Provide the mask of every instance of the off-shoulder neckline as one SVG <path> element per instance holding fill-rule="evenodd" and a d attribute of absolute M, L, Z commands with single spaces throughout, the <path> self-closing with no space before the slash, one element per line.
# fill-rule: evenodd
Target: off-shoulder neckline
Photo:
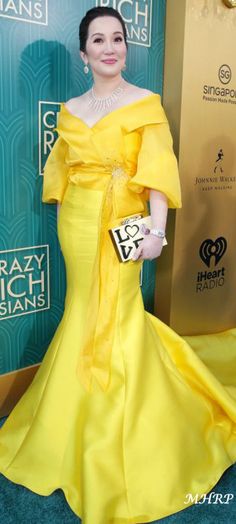
<path fill-rule="evenodd" d="M 97 121 L 94 125 L 90 126 L 88 126 L 86 122 L 79 117 L 75 115 L 72 114 L 67 108 L 64 102 L 60 104 L 63 109 L 66 113 L 67 115 L 81 123 L 84 127 L 91 131 L 96 128 L 99 124 L 113 116 L 114 114 L 118 113 L 127 108 L 130 108 L 145 101 L 149 101 L 152 98 L 157 97 L 159 101 L 161 96 L 157 93 L 152 93 L 150 94 L 140 98 L 135 101 L 131 102 L 113 110 L 105 115 Z"/>

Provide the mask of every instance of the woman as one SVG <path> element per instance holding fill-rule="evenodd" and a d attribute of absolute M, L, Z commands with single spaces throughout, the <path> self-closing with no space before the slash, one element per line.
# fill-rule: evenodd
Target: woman
<path fill-rule="evenodd" d="M 39 494 L 48 495 L 58 488 L 62 489 L 70 506 L 85 524 L 132 523 L 150 522 L 184 509 L 194 501 L 188 494 L 201 496 L 209 492 L 224 472 L 236 459 L 236 403 L 229 390 L 220 383 L 184 340 L 154 316 L 144 310 L 139 283 L 140 270 L 143 260 L 158 257 L 162 249 L 168 207 L 181 207 L 177 166 L 167 120 L 158 95 L 124 81 L 121 74 L 126 62 L 127 48 L 125 26 L 119 14 L 111 8 L 94 8 L 87 13 L 80 26 L 81 56 L 85 65 L 85 74 L 90 67 L 95 81 L 92 89 L 62 105 L 57 129 L 59 137 L 47 161 L 44 177 L 43 202 L 61 202 L 58 225 L 58 235 L 66 265 L 67 289 L 64 314 L 41 365 L 30 386 L 8 418 L 0 432 L 0 471 L 13 482 L 20 483 Z M 152 228 L 137 248 L 134 259 L 124 263 L 119 262 L 108 230 L 120 224 L 122 219 L 140 213 L 148 215 L 147 199 L 151 206 Z"/>

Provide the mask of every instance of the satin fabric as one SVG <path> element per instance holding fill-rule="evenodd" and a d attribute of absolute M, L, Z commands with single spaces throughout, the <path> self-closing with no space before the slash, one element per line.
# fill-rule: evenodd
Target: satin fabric
<path fill-rule="evenodd" d="M 167 124 L 162 112 L 158 95 L 152 95 L 146 99 L 114 112 L 90 130 L 81 120 L 74 117 L 62 106 L 58 127 L 60 135 L 46 166 L 43 198 L 45 202 L 61 201 L 58 226 L 58 234 L 66 266 L 67 289 L 64 314 L 36 375 L 0 430 L 0 471 L 9 479 L 45 496 L 61 487 L 71 508 L 84 524 L 129 524 L 151 522 L 181 510 L 193 504 L 186 494 L 203 496 L 212 489 L 226 469 L 236 461 L 236 379 L 232 369 L 234 362 L 235 331 L 200 337 L 181 337 L 157 318 L 144 310 L 139 278 L 143 261 L 119 263 L 108 234 L 108 228 L 120 221 L 120 215 L 147 210 L 148 188 L 165 186 L 170 206 L 181 206 L 176 164 Z M 153 151 L 153 144 L 160 136 L 159 153 Z M 156 179 L 153 166 L 155 154 L 157 166 Z M 165 178 L 166 165 L 173 170 Z M 146 173 L 143 162 L 150 166 Z M 92 327 L 87 332 L 90 318 Z"/>
<path fill-rule="evenodd" d="M 114 331 L 114 315 L 116 310 L 119 274 L 119 263 L 109 236 L 108 229 L 120 223 L 120 219 L 140 212 L 147 216 L 147 201 L 151 187 L 161 190 L 167 195 L 169 207 L 181 207 L 181 199 L 177 164 L 172 147 L 172 140 L 166 116 L 160 102 L 160 95 L 153 94 L 135 103 L 129 104 L 129 120 L 125 118 L 126 107 L 121 108 L 103 118 L 91 128 L 86 125 L 79 118 L 71 116 L 62 103 L 57 129 L 59 140 L 45 167 L 44 176 L 43 202 L 62 201 L 69 184 L 73 184 L 79 187 L 98 191 L 96 203 L 90 213 L 94 212 L 94 222 L 100 225 L 97 229 L 97 242 L 93 259 L 92 274 L 87 278 L 91 281 L 87 312 L 83 330 L 84 334 L 78 360 L 77 373 L 86 390 L 93 391 L 93 376 L 104 392 L 108 389 L 111 378 L 111 367 L 110 363 Z M 55 175 L 59 169 L 60 176 Z M 91 236 L 90 230 L 86 233 Z M 54 185 L 55 176 L 57 180 Z"/>

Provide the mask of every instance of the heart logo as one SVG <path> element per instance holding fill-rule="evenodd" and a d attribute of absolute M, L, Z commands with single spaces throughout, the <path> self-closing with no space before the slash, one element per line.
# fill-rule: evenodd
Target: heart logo
<path fill-rule="evenodd" d="M 139 229 L 139 227 L 138 226 L 134 224 L 135 225 L 129 225 L 125 226 L 125 230 L 128 235 L 133 238 L 138 233 Z"/>
<path fill-rule="evenodd" d="M 201 245 L 199 251 L 200 256 L 205 265 L 210 268 L 211 257 L 215 257 L 215 266 L 216 266 L 225 253 L 227 248 L 227 242 L 225 238 L 223 237 L 218 237 L 215 241 L 215 243 L 213 240 L 209 239 L 204 240 Z"/>

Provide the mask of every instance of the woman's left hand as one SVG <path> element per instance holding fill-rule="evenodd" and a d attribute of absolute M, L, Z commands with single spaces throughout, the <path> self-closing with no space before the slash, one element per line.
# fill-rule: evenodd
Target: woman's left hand
<path fill-rule="evenodd" d="M 162 251 L 163 245 L 163 239 L 151 234 L 147 234 L 140 243 L 138 247 L 133 255 L 132 260 L 152 260 L 157 257 L 159 257 Z"/>

